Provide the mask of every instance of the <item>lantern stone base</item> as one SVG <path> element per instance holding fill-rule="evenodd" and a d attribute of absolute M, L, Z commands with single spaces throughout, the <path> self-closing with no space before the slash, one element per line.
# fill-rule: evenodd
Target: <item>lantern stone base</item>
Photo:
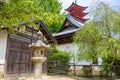
<path fill-rule="evenodd" d="M 33 61 L 35 66 L 33 67 L 35 68 L 34 75 L 34 80 L 43 80 L 42 77 L 42 63 L 47 59 L 44 57 L 33 57 L 32 60 Z"/>
<path fill-rule="evenodd" d="M 40 62 L 36 62 L 38 63 L 34 63 L 35 67 L 34 76 L 34 80 L 42 80 L 42 63 Z"/>

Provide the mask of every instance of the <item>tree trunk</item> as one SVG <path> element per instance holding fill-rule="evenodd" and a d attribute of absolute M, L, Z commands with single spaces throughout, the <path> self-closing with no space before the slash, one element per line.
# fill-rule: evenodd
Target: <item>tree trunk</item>
<path fill-rule="evenodd" d="M 111 63 L 111 65 L 114 65 L 115 61 L 116 58 L 114 56 Z"/>
<path fill-rule="evenodd" d="M 115 54 L 113 58 L 112 59 L 111 65 L 114 65 L 116 59 L 117 49 L 118 48 L 114 47 L 114 53 L 115 51 L 114 55 Z"/>

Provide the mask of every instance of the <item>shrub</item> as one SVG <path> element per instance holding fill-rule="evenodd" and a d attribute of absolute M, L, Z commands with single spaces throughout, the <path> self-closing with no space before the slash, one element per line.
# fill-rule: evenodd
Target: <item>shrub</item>
<path fill-rule="evenodd" d="M 120 76 L 120 60 L 116 58 L 114 63 L 111 67 L 110 63 L 111 63 L 113 58 L 111 57 L 107 57 L 109 58 L 103 58 L 102 61 L 103 59 L 102 64 L 105 66 L 101 66 L 101 72 L 102 76 L 110 76 L 110 70 L 115 73 L 116 76 Z"/>
<path fill-rule="evenodd" d="M 60 73 L 66 73 L 69 67 L 70 66 L 65 66 L 69 64 L 70 60 L 70 54 L 68 52 L 60 51 L 57 49 L 56 48 L 54 45 L 51 49 L 50 47 L 50 50 L 48 58 L 48 72 L 50 72 L 54 73 L 52 72 L 57 73 L 55 72 Z M 59 68 L 59 69 L 58 70 L 58 68 Z"/>
<path fill-rule="evenodd" d="M 91 67 L 89 66 L 83 66 L 83 70 L 85 78 L 86 77 L 91 77 Z"/>

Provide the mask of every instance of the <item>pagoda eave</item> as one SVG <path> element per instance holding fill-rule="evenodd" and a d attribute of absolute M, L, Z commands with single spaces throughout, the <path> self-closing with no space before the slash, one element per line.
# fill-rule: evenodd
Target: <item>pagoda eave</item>
<path fill-rule="evenodd" d="M 72 10 L 70 14 L 76 16 L 83 17 L 87 15 L 89 13 L 81 13 L 74 10 Z"/>
<path fill-rule="evenodd" d="M 78 11 L 82 11 L 81 12 L 85 10 L 87 7 L 83 7 L 78 5 L 74 3 L 72 3 L 72 5 L 66 9 L 64 9 L 68 12 L 70 12 L 74 9 Z"/>
<path fill-rule="evenodd" d="M 89 20 L 90 19 L 85 19 L 81 17 L 77 17 L 73 15 L 71 15 L 72 17 L 78 21 L 85 23 L 85 22 Z"/>

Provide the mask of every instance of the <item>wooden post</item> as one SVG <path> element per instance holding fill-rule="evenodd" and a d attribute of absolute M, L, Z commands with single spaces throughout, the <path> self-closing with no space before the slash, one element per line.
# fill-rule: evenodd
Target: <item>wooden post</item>
<path fill-rule="evenodd" d="M 76 69 L 75 58 L 74 60 L 74 64 L 73 62 L 74 68 L 74 77 L 76 74 Z"/>
<path fill-rule="evenodd" d="M 110 78 L 112 78 L 112 71 L 113 65 L 110 65 Z"/>
<path fill-rule="evenodd" d="M 91 67 L 90 72 L 91 70 L 91 76 L 90 76 L 92 79 L 92 64 L 90 64 L 90 69 Z"/>

